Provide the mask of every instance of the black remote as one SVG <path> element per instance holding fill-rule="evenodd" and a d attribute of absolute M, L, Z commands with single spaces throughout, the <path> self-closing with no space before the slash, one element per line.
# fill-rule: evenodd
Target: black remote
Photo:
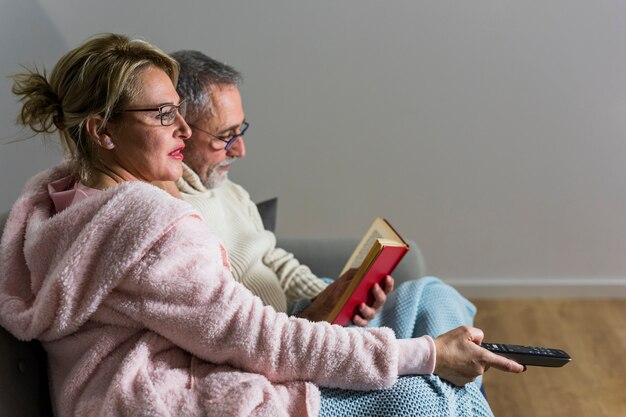
<path fill-rule="evenodd" d="M 511 344 L 493 343 L 486 342 L 481 344 L 482 347 L 490 351 L 513 360 L 523 365 L 554 367 L 562 367 L 573 359 L 563 350 L 543 347 L 515 345 Z"/>

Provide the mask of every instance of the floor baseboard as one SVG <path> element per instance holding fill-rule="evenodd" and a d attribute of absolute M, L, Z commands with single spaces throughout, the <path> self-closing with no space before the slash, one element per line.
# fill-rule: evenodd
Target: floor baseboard
<path fill-rule="evenodd" d="M 508 298 L 626 298 L 626 277 L 592 277 L 588 278 L 454 278 L 442 279 L 447 283 L 455 288 L 466 297 L 471 299 Z"/>

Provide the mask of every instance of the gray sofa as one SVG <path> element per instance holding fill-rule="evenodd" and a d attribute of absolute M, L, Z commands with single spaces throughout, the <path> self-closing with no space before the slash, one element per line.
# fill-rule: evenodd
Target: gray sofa
<path fill-rule="evenodd" d="M 52 414 L 48 389 L 45 352 L 38 342 L 20 342 L 0 326 L 0 417 L 31 416 L 51 416 Z M 279 238 L 278 246 L 292 252 L 303 263 L 309 266 L 318 276 L 335 278 L 358 243 L 359 237 L 353 238 Z M 394 273 L 396 284 L 423 276 L 425 271 L 424 264 L 420 250 L 414 242 L 409 241 L 411 249 L 399 265 Z M 0 218 L 0 235 L 6 221 L 7 213 L 1 213 Z"/>

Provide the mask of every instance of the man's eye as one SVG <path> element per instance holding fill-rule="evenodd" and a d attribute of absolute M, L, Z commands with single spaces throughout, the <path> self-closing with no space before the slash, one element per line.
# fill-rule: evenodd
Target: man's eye
<path fill-rule="evenodd" d="M 228 140 L 232 139 L 233 135 L 229 135 L 231 136 L 217 136 L 218 138 L 219 139 L 223 141 L 230 141 Z"/>

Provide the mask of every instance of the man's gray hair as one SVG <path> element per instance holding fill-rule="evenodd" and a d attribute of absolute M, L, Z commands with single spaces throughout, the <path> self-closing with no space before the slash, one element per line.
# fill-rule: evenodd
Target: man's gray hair
<path fill-rule="evenodd" d="M 187 100 L 187 121 L 193 123 L 197 121 L 199 117 L 207 114 L 211 115 L 211 95 L 215 86 L 226 85 L 232 85 L 239 86 L 243 79 L 241 74 L 231 66 L 215 60 L 209 57 L 201 52 L 193 50 L 181 50 L 170 54 L 179 64 L 180 68 L 177 87 L 177 91 L 181 98 Z"/>

